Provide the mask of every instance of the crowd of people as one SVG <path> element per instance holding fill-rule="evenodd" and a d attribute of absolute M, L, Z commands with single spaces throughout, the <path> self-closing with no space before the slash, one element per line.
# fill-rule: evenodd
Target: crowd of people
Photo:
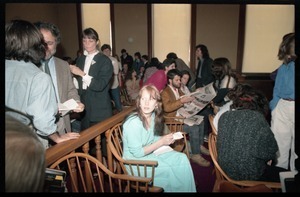
<path fill-rule="evenodd" d="M 100 45 L 100 39 L 97 31 L 90 27 L 82 31 L 83 50 L 74 61 L 69 57 L 59 58 L 55 56 L 57 46 L 61 41 L 60 32 L 56 25 L 44 22 L 31 23 L 24 20 L 12 20 L 5 25 L 5 106 L 13 110 L 7 110 L 6 123 L 12 117 L 25 124 L 24 114 L 32 121 L 33 129 L 29 131 L 23 124 L 18 130 L 6 128 L 6 174 L 13 178 L 12 162 L 21 158 L 9 157 L 15 154 L 10 144 L 20 139 L 32 138 L 30 145 L 36 144 L 36 150 L 32 148 L 32 155 L 37 157 L 52 145 L 80 137 L 80 132 L 124 110 L 120 91 L 125 88 L 131 100 L 135 102 L 136 110 L 124 120 L 123 129 L 124 159 L 157 160 L 159 164 L 155 171 L 155 180 L 157 185 L 163 187 L 165 192 L 196 192 L 195 181 L 190 161 L 204 167 L 212 165 L 202 155 L 209 155 L 208 149 L 204 146 L 205 138 L 210 132 L 209 114 L 213 114 L 215 127 L 218 133 L 217 145 L 219 162 L 224 171 L 233 179 L 279 181 L 279 171 L 296 171 L 295 161 L 298 157 L 295 151 L 295 129 L 294 125 L 295 97 L 294 77 L 295 69 L 295 36 L 293 32 L 284 36 L 279 48 L 278 58 L 283 61 L 276 75 L 272 99 L 269 103 L 264 95 L 249 85 L 238 83 L 230 62 L 226 57 L 211 58 L 207 46 L 200 44 L 195 47 L 195 53 L 198 60 L 197 71 L 193 72 L 186 63 L 173 52 L 168 53 L 162 62 L 157 58 L 135 52 L 133 58 L 125 49 L 121 49 L 121 57 L 113 56 L 111 46 L 107 44 Z M 204 116 L 200 124 L 190 125 L 184 124 L 183 128 L 189 135 L 191 158 L 180 152 L 173 151 L 157 156 L 152 153 L 161 146 L 173 144 L 175 140 L 171 134 L 163 134 L 164 117 L 177 117 L 179 109 L 192 102 L 195 98 L 189 94 L 194 91 L 202 91 L 204 87 L 212 83 L 217 95 L 198 115 Z M 78 106 L 69 113 L 62 115 L 58 105 L 71 99 L 75 100 Z M 41 191 L 40 186 L 34 188 L 29 181 L 24 187 L 20 184 L 16 191 Z M 80 126 L 75 129 L 71 124 L 72 114 L 77 114 Z M 271 124 L 267 122 L 266 115 L 271 111 Z M 36 174 L 39 178 L 43 173 L 37 166 Z M 26 153 L 30 146 L 25 146 L 21 149 Z M 6 191 L 14 191 L 14 188 L 6 187 Z M 44 159 L 39 164 L 44 169 Z M 20 176 L 24 172 L 16 171 Z M 101 144 L 105 144 L 104 136 Z"/>

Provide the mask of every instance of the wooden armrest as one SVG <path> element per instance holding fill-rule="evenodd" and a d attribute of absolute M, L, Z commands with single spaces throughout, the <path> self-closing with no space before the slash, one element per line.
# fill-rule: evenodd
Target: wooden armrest
<path fill-rule="evenodd" d="M 219 189 L 215 191 L 222 192 L 273 192 L 273 190 L 265 185 L 263 184 L 254 185 L 249 187 L 245 187 L 243 188 L 236 185 L 226 180 L 217 180 L 217 188 Z"/>
<path fill-rule="evenodd" d="M 233 183 L 241 186 L 245 186 L 250 187 L 250 186 L 262 184 L 268 186 L 266 187 L 277 189 L 281 189 L 281 183 L 279 182 L 275 182 L 259 181 L 249 181 L 251 180 L 236 181 L 232 180 Z"/>
<path fill-rule="evenodd" d="M 130 175 L 124 174 L 115 174 L 116 178 L 119 178 L 123 180 L 137 181 L 139 182 L 150 183 L 152 182 L 152 178 L 142 177 Z"/>
<path fill-rule="evenodd" d="M 173 120 L 180 119 L 184 120 L 186 118 L 182 116 L 165 116 L 163 117 L 167 120 Z"/>
<path fill-rule="evenodd" d="M 157 166 L 158 164 L 158 162 L 157 161 L 145 160 L 125 160 L 124 158 L 124 164 L 128 164 L 139 165 L 150 165 Z"/>

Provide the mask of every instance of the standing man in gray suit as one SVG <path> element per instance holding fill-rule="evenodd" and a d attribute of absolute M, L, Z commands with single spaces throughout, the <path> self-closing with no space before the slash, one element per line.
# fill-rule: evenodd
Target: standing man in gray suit
<path fill-rule="evenodd" d="M 60 31 L 54 24 L 43 22 L 38 22 L 34 24 L 41 32 L 47 45 L 46 55 L 45 57 L 45 61 L 41 67 L 43 71 L 49 74 L 52 80 L 56 95 L 56 99 L 58 103 L 63 103 L 70 99 L 74 99 L 78 104 L 77 108 L 73 111 L 78 113 L 84 111 L 84 104 L 80 102 L 80 97 L 75 86 L 74 85 L 69 65 L 67 62 L 54 56 L 56 52 L 56 46 L 60 43 L 61 39 Z M 80 135 L 77 133 L 71 133 L 71 129 L 70 118 L 69 114 L 67 114 L 57 120 L 57 124 L 58 128 L 57 131 L 61 134 L 69 134 Z"/>

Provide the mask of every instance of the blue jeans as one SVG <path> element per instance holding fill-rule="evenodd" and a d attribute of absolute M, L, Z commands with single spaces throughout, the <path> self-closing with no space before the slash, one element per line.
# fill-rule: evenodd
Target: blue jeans
<path fill-rule="evenodd" d="M 115 104 L 115 107 L 119 112 L 122 111 L 122 106 L 120 94 L 120 88 L 118 85 L 118 87 L 114 89 L 110 89 L 110 93 L 111 97 Z"/>
<path fill-rule="evenodd" d="M 75 121 L 71 122 L 71 126 L 72 132 L 75 132 L 80 133 L 81 131 L 81 121 L 79 120 L 73 120 Z"/>
<path fill-rule="evenodd" d="M 200 154 L 200 145 L 203 145 L 204 141 L 204 121 L 202 121 L 200 125 L 197 125 L 189 126 L 185 124 L 183 126 L 183 130 L 187 133 L 189 134 L 189 139 L 191 147 L 191 153 L 194 154 Z"/>

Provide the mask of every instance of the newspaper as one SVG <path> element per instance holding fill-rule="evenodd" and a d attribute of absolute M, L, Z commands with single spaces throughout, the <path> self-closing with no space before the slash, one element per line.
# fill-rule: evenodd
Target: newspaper
<path fill-rule="evenodd" d="M 157 156 L 164 153 L 169 152 L 173 150 L 174 149 L 167 145 L 163 145 L 165 146 L 162 146 L 154 151 L 153 153 Z M 182 139 L 183 137 L 183 136 L 182 132 L 178 131 L 178 132 L 173 133 L 173 137 L 175 140 Z"/>
<path fill-rule="evenodd" d="M 77 108 L 78 104 L 74 99 L 70 99 L 68 100 L 63 103 L 58 103 L 58 105 L 60 116 L 64 116 L 69 113 L 73 110 Z"/>
<path fill-rule="evenodd" d="M 196 98 L 191 102 L 189 103 L 185 103 L 184 106 L 177 110 L 178 114 L 186 118 L 190 118 L 190 117 L 194 116 L 206 106 L 216 95 L 216 93 L 213 86 L 213 82 L 207 85 L 202 88 L 196 90 L 196 91 L 191 93 L 187 95 L 183 95 L 182 97 L 187 96 L 192 96 Z M 199 123 L 199 120 L 196 120 L 196 122 L 198 121 Z M 198 118 L 200 117 L 195 117 Z"/>

